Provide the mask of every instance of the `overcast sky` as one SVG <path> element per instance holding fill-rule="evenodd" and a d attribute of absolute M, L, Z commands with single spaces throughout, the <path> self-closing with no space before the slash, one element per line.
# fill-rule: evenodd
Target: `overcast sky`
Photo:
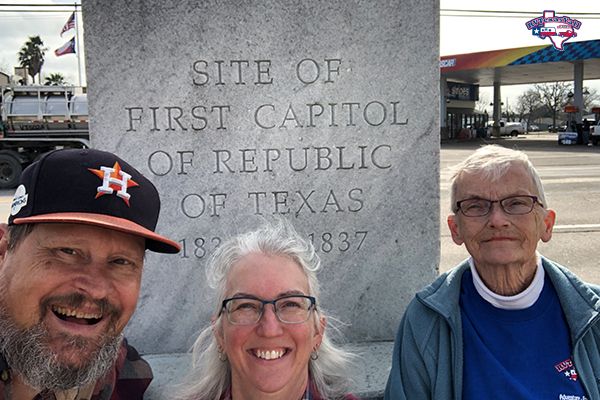
<path fill-rule="evenodd" d="M 568 15 L 578 13 L 596 13 L 596 15 L 576 16 L 582 23 L 581 29 L 577 32 L 578 36 L 570 41 L 578 41 L 600 39 L 600 0 L 549 1 L 529 0 L 440 0 L 441 15 L 440 22 L 440 54 L 445 55 L 466 53 L 497 49 L 532 46 L 550 42 L 532 36 L 525 26 L 525 22 L 534 16 L 541 15 L 544 10 L 555 10 L 558 15 Z M 60 32 L 74 8 L 74 0 L 0 0 L 0 4 L 20 4 L 24 7 L 0 7 L 0 70 L 12 73 L 14 66 L 18 65 L 17 53 L 29 36 L 39 35 L 48 49 L 42 74 L 57 72 L 63 73 L 69 83 L 78 84 L 77 56 L 72 54 L 56 57 L 53 52 L 74 36 L 75 30 L 68 31 L 61 37 Z M 51 12 L 6 12 L 1 10 L 25 10 L 27 4 L 41 4 L 61 4 L 69 6 L 64 8 L 48 8 Z M 443 11 L 448 9 L 464 10 L 522 11 L 538 14 L 531 16 L 516 14 L 495 14 L 455 12 Z M 514 97 L 514 101 L 524 87 L 503 88 L 502 97 Z M 594 87 L 600 92 L 600 81 L 585 81 L 584 86 Z M 82 79 L 85 84 L 85 73 L 82 55 Z M 81 24 L 79 35 L 83 39 Z"/>
<path fill-rule="evenodd" d="M 58 57 L 54 56 L 54 51 L 74 36 L 74 29 L 60 36 L 61 29 L 74 9 L 73 5 L 76 1 L 22 0 L 0 0 L 0 4 L 23 4 L 23 7 L 0 7 L 0 68 L 4 73 L 8 69 L 10 73 L 14 73 L 13 67 L 18 65 L 18 52 L 29 36 L 39 35 L 48 49 L 42 73 L 47 74 L 58 72 L 62 73 L 70 83 L 78 84 L 77 56 L 71 54 Z M 47 8 L 53 12 L 6 12 L 1 10 L 20 10 L 27 9 L 26 4 L 71 4 L 65 8 Z M 33 9 L 39 11 L 39 6 Z M 82 64 L 82 74 L 85 75 L 83 69 Z"/>

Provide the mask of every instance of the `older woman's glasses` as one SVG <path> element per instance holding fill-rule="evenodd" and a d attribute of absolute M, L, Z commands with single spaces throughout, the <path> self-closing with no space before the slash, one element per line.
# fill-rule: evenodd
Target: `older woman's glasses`
<path fill-rule="evenodd" d="M 476 198 L 467 199 L 459 201 L 456 204 L 457 209 L 464 215 L 470 217 L 479 217 L 488 215 L 491 211 L 493 204 L 498 203 L 503 211 L 507 214 L 512 215 L 522 215 L 530 213 L 536 204 L 538 204 L 543 207 L 543 205 L 536 196 L 526 195 L 519 195 L 517 196 L 511 196 L 498 200 L 492 200 Z"/>
<path fill-rule="evenodd" d="M 316 306 L 316 301 L 314 297 L 302 295 L 290 295 L 271 300 L 263 300 L 253 297 L 236 297 L 225 299 L 222 304 L 222 309 L 220 315 L 225 309 L 229 323 L 240 325 L 249 325 L 258 323 L 264 312 L 265 305 L 269 304 L 273 304 L 276 317 L 280 322 L 288 324 L 299 324 L 307 321 L 311 312 Z"/>

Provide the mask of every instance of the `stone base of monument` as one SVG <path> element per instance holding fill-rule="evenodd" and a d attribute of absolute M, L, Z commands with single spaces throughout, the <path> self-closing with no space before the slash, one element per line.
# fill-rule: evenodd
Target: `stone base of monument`
<path fill-rule="evenodd" d="M 352 383 L 351 392 L 361 399 L 368 400 L 382 399 L 391 364 L 393 342 L 370 342 L 355 344 L 350 347 L 359 355 L 356 361 L 356 372 L 352 378 Z M 187 353 L 177 354 L 159 354 L 143 355 L 153 368 L 154 378 L 144 398 L 148 400 L 161 400 L 172 396 L 172 388 L 183 379 L 189 369 L 191 361 L 191 354 Z"/>

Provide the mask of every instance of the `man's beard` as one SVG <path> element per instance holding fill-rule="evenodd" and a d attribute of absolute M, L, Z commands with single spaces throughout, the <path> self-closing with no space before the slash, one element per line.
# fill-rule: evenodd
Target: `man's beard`
<path fill-rule="evenodd" d="M 99 338 L 93 339 L 61 333 L 53 337 L 41 321 L 29 328 L 19 328 L 12 319 L 0 301 L 0 353 L 6 360 L 12 371 L 17 373 L 27 385 L 40 391 L 45 390 L 63 390 L 88 385 L 95 382 L 107 373 L 117 358 L 123 337 L 122 334 L 111 335 L 104 333 Z M 58 339 L 61 344 L 61 349 L 66 349 L 71 354 L 79 353 L 83 357 L 89 355 L 86 360 L 80 361 L 78 365 L 71 365 L 61 360 L 60 354 L 52 350 L 49 342 L 53 339 Z"/>

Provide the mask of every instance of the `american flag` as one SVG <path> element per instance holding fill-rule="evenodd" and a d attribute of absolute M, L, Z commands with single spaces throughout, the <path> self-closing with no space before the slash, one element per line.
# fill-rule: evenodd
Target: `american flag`
<path fill-rule="evenodd" d="M 62 37 L 63 33 L 75 28 L 75 12 L 73 12 L 63 27 L 60 34 Z"/>

